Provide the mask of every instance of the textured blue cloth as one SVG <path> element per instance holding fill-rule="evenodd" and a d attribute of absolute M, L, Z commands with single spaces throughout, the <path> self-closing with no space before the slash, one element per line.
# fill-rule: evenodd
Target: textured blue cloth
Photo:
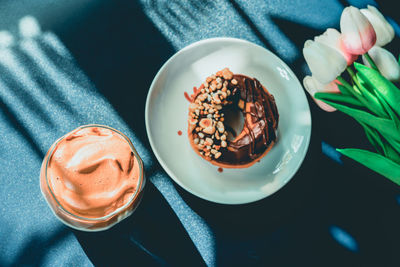
<path fill-rule="evenodd" d="M 158 69 L 173 53 L 187 45 L 205 38 L 224 36 L 243 38 L 268 48 L 287 62 L 301 79 L 308 72 L 301 53 L 303 41 L 323 32 L 327 27 L 337 27 L 343 6 L 351 4 L 361 7 L 371 4 L 378 5 L 389 17 L 399 35 L 394 4 L 378 3 L 371 1 L 223 1 L 159 1 L 153 0 L 127 1 L 61 1 L 43 0 L 33 1 L 13 0 L 0 3 L 0 38 L 0 200 L 0 266 L 21 265 L 62 266 L 160 265 L 181 266 L 205 265 L 212 266 L 331 266 L 345 265 L 352 266 L 397 266 L 400 259 L 398 252 L 400 234 L 399 189 L 393 184 L 363 168 L 346 161 L 342 162 L 333 151 L 333 147 L 368 147 L 361 130 L 352 120 L 339 113 L 329 114 L 322 112 L 311 102 L 313 129 L 309 152 L 302 167 L 290 183 L 272 197 L 251 204 L 235 206 L 219 205 L 202 200 L 182 190 L 164 173 L 151 151 L 144 128 L 144 104 L 149 86 Z M 82 233 L 63 226 L 52 214 L 40 192 L 39 185 L 40 164 L 46 151 L 57 138 L 81 125 L 91 123 L 105 124 L 124 132 L 133 142 L 144 162 L 148 180 L 143 201 L 134 215 L 109 231 L 101 233 Z M 395 40 L 390 51 L 400 53 Z"/>

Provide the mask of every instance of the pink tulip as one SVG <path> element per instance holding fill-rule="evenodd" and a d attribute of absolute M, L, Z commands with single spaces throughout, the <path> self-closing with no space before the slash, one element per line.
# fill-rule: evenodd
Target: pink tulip
<path fill-rule="evenodd" d="M 362 9 L 360 10 L 364 16 L 366 16 L 372 25 L 375 31 L 376 35 L 376 45 L 381 46 L 381 47 L 387 44 L 392 41 L 395 35 L 394 30 L 393 28 L 381 13 L 373 6 L 368 5 L 366 9 Z"/>
<path fill-rule="evenodd" d="M 360 10 L 352 6 L 345 8 L 342 13 L 340 21 L 340 26 L 342 34 L 342 40 L 343 48 L 349 53 L 357 55 L 365 54 L 369 49 L 373 47 L 376 42 L 376 34 L 373 27 L 366 17 L 360 12 Z"/>
<path fill-rule="evenodd" d="M 340 32 L 335 29 L 331 28 L 328 28 L 323 34 L 314 38 L 315 41 L 321 43 L 325 44 L 337 50 L 346 59 L 347 65 L 348 66 L 352 64 L 357 58 L 359 56 L 348 53 L 343 47 L 341 40 L 341 36 Z"/>
<path fill-rule="evenodd" d="M 323 84 L 318 81 L 318 80 L 311 76 L 306 76 L 303 80 L 303 84 L 308 93 L 312 96 L 317 105 L 322 109 L 328 112 L 332 112 L 337 110 L 336 109 L 329 105 L 323 102 L 314 98 L 315 93 L 319 92 L 323 92 L 338 93 L 340 92 L 337 85 L 338 81 L 333 81 L 327 84 Z"/>

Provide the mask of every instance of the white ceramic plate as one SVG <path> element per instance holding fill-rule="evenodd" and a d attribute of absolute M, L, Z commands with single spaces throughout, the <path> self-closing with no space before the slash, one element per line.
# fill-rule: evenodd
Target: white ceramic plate
<path fill-rule="evenodd" d="M 290 180 L 299 168 L 306 154 L 309 144 L 311 129 L 311 120 L 309 108 L 303 89 L 297 78 L 286 64 L 271 52 L 264 48 L 244 40 L 229 38 L 214 38 L 200 41 L 192 44 L 179 51 L 164 64 L 152 82 L 147 99 L 145 115 L 147 133 L 153 150 L 161 165 L 174 181 L 188 191 L 201 198 L 218 203 L 229 204 L 241 204 L 256 201 L 268 196 L 277 191 Z M 206 77 L 225 67 L 229 67 L 233 72 L 247 75 L 256 78 L 274 95 L 280 116 L 278 130 L 278 141 L 271 150 L 261 161 L 246 169 L 224 169 L 222 173 L 218 172 L 218 168 L 200 157 L 192 150 L 187 136 L 188 102 L 184 97 L 185 91 L 191 94 L 194 86 L 199 87 Z M 177 131 L 183 131 L 182 136 L 178 135 Z"/>

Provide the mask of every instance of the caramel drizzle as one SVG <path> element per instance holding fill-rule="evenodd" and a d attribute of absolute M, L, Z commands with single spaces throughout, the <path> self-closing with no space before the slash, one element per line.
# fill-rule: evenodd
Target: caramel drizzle
<path fill-rule="evenodd" d="M 191 103 L 193 102 L 200 91 L 200 90 L 204 88 L 204 84 L 201 84 L 201 85 L 198 89 L 195 85 L 193 88 L 193 94 L 190 95 L 186 92 L 184 92 L 184 97 Z"/>

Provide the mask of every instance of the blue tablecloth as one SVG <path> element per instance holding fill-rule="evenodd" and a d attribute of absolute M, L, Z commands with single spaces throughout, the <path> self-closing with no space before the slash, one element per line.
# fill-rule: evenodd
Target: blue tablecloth
<path fill-rule="evenodd" d="M 332 147 L 368 147 L 361 128 L 351 119 L 340 113 L 324 113 L 310 100 L 313 125 L 310 148 L 303 165 L 289 184 L 272 196 L 252 204 L 232 206 L 215 204 L 198 198 L 184 191 L 165 174 L 150 149 L 144 125 L 144 106 L 149 86 L 156 72 L 173 53 L 191 43 L 206 38 L 224 36 L 246 39 L 270 49 L 290 65 L 301 80 L 308 71 L 301 53 L 304 41 L 323 32 L 326 27 L 338 27 L 340 14 L 344 6 L 351 4 L 362 8 L 369 4 L 379 6 L 400 35 L 399 18 L 395 3 L 366 1 L 244 1 L 206 0 L 202 1 L 112 0 L 94 1 L 12 0 L 0 2 L 0 203 L 0 266 L 20 265 L 59 266 L 159 266 L 254 266 L 399 266 L 400 228 L 400 190 L 395 184 L 357 164 L 341 158 Z M 124 132 L 130 137 L 143 159 L 149 180 L 143 200 L 135 214 L 107 232 L 85 233 L 71 230 L 59 222 L 50 211 L 39 190 L 39 174 L 42 158 L 54 140 L 80 125 L 91 123 L 106 124 Z M 397 39 L 388 47 L 393 53 L 399 53 Z"/>

